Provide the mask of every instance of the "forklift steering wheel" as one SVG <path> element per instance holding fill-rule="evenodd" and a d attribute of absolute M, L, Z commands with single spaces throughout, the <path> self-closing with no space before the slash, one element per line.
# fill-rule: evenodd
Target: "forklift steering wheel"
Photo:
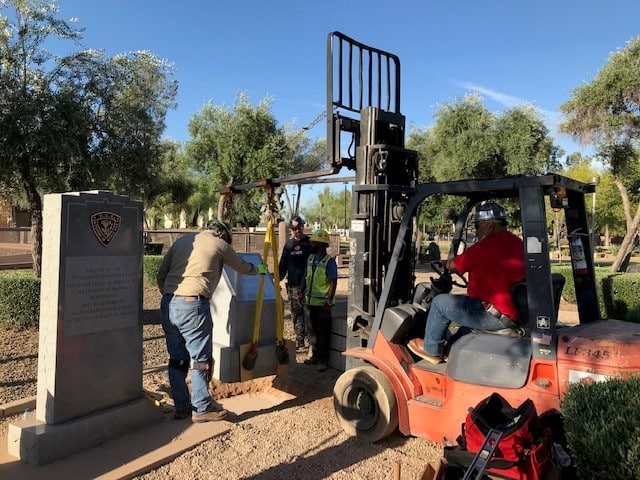
<path fill-rule="evenodd" d="M 431 261 L 430 265 L 434 272 L 436 272 L 440 278 L 445 278 L 451 281 L 451 285 L 452 284 L 461 288 L 467 288 L 468 282 L 466 278 L 461 274 L 457 272 L 451 272 L 441 260 Z M 455 280 L 453 279 L 455 274 Z"/>

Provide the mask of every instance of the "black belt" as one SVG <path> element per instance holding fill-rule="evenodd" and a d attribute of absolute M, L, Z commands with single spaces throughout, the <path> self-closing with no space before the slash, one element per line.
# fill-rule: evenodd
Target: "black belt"
<path fill-rule="evenodd" d="M 186 301 L 206 300 L 210 299 L 202 295 L 190 296 L 171 294 L 165 294 L 163 295 L 168 295 L 172 297 L 182 298 Z"/>
<path fill-rule="evenodd" d="M 520 327 L 508 316 L 502 313 L 492 304 L 483 302 L 483 307 L 484 305 L 486 311 L 496 318 L 500 320 L 506 328 L 509 328 L 515 330 L 520 330 Z"/>

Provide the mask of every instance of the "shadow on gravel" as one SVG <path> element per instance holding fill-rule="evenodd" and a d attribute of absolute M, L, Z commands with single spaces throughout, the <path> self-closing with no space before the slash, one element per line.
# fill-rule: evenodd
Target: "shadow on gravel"
<path fill-rule="evenodd" d="M 39 358 L 37 353 L 35 354 L 29 354 L 21 356 L 17 356 L 15 357 L 11 356 L 4 358 L 0 359 L 0 364 L 8 363 L 11 362 L 22 361 L 30 359 L 35 359 Z"/>
<path fill-rule="evenodd" d="M 37 378 L 25 378 L 18 381 L 17 381 L 0 382 L 0 388 L 2 388 L 17 387 L 35 383 L 37 382 Z"/>
<path fill-rule="evenodd" d="M 374 445 L 354 437 L 350 437 L 339 445 L 324 449 L 324 442 L 317 443 L 314 448 L 300 454 L 290 463 L 283 463 L 251 476 L 243 477 L 242 480 L 277 480 L 287 478 L 303 478 L 307 480 L 325 479 L 336 473 L 344 470 L 359 462 L 383 452 L 388 448 L 392 447 L 389 442 L 393 442 L 397 447 L 406 441 L 406 437 L 392 436 Z M 390 478 L 393 466 L 389 465 Z M 361 448 L 365 442 L 367 448 Z M 319 452 L 311 453 L 317 450 Z"/>

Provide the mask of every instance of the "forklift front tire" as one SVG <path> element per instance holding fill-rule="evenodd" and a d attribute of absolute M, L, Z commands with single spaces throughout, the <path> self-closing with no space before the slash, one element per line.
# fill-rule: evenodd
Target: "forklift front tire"
<path fill-rule="evenodd" d="M 389 379 L 379 370 L 370 366 L 362 366 L 345 371 L 337 380 L 333 392 L 334 407 L 338 420 L 345 431 L 349 434 L 370 442 L 375 442 L 387 436 L 395 430 L 398 424 L 397 400 Z"/>

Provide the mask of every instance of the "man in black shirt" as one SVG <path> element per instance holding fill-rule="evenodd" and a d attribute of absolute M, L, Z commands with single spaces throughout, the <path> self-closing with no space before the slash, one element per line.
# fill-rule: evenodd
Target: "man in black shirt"
<path fill-rule="evenodd" d="M 287 292 L 289 299 L 293 324 L 296 337 L 296 348 L 301 351 L 305 350 L 305 340 L 308 336 L 304 315 L 303 292 L 301 288 L 311 247 L 309 236 L 304 234 L 304 220 L 299 216 L 294 216 L 291 220 L 290 224 L 291 236 L 287 241 L 283 249 L 279 264 L 279 274 L 281 280 L 287 279 Z"/>

